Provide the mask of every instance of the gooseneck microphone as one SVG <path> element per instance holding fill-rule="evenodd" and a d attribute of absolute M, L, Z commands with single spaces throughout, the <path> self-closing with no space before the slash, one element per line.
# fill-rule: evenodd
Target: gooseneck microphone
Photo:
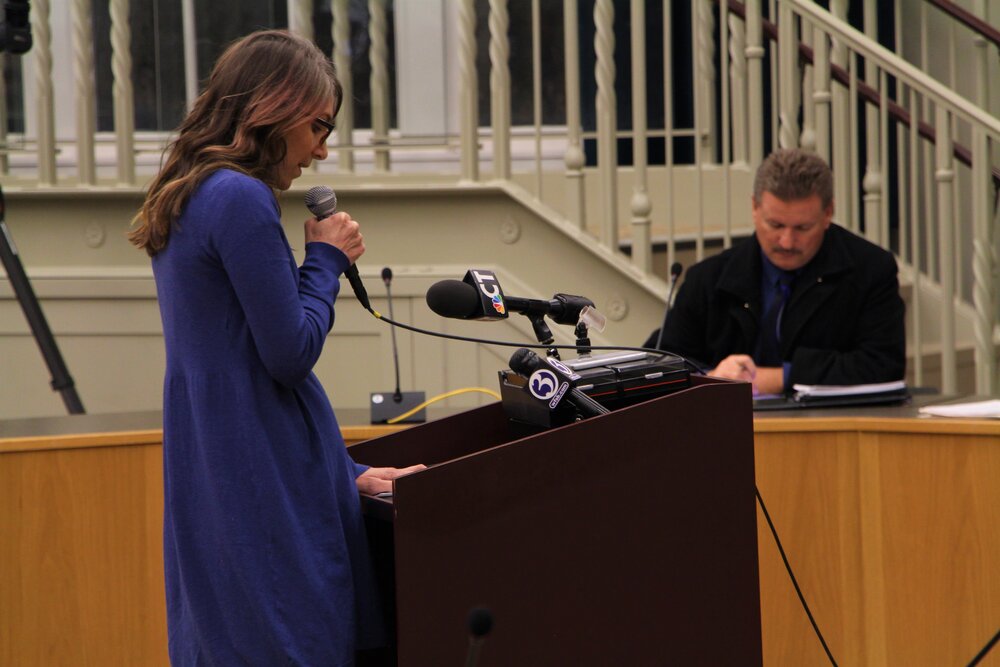
<path fill-rule="evenodd" d="M 400 377 L 398 351 L 395 329 L 395 327 L 390 328 L 395 375 L 395 390 L 393 394 L 393 399 L 397 402 L 402 401 L 402 393 L 400 387 Z M 394 320 L 391 290 L 391 283 L 393 275 L 390 267 L 384 267 L 381 273 L 381 277 L 385 285 L 387 297 L 387 304 L 390 318 Z"/>
<path fill-rule="evenodd" d="M 679 262 L 674 262 L 670 269 L 670 281 L 664 317 L 656 343 L 655 347 L 662 350 L 665 337 L 665 332 L 672 306 L 672 299 L 675 288 L 679 278 L 683 271 L 683 265 Z"/>
<path fill-rule="evenodd" d="M 318 219 L 324 219 L 336 213 L 337 207 L 337 198 L 334 191 L 329 186 L 315 186 L 307 191 L 305 198 L 305 204 L 311 213 Z M 358 300 L 364 308 L 370 312 L 374 312 L 371 306 L 367 292 L 360 278 L 356 264 L 351 264 L 344 272 Z"/>

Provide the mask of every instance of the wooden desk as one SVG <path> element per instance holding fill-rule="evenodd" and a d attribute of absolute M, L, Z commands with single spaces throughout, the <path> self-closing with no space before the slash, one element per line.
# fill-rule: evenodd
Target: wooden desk
<path fill-rule="evenodd" d="M 843 665 L 966 665 L 1000 624 L 1000 421 L 923 419 L 905 407 L 759 414 L 755 419 L 755 448 L 758 485 L 810 607 L 837 661 Z M 162 564 L 162 501 L 161 434 L 158 412 L 131 415 L 81 416 L 0 422 L 0 664 L 24 666 L 167 665 Z M 828 665 L 797 599 L 762 516 L 758 526 L 765 665 Z M 352 443 L 402 427 L 344 426 L 345 439 Z M 338 411 L 342 424 L 362 424 L 368 415 Z M 1000 665 L 997 649 L 981 665 Z"/>
<path fill-rule="evenodd" d="M 756 480 L 802 590 L 836 660 L 843 665 L 966 665 L 1000 626 L 1000 421 L 918 418 L 914 407 L 764 414 L 755 418 Z M 765 665 L 822 665 L 829 664 L 798 601 L 760 510 L 758 524 Z M 995 650 L 982 664 L 1000 665 L 1000 651 Z"/>

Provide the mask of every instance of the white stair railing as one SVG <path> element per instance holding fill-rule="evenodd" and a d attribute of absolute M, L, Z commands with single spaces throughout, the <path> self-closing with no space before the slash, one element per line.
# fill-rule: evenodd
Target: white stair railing
<path fill-rule="evenodd" d="M 489 0 L 487 16 L 477 16 L 475 0 L 449 2 L 455 113 L 450 133 L 420 147 L 435 154 L 434 174 L 450 169 L 456 182 L 479 184 L 481 161 L 489 165 L 492 181 L 532 183 L 518 195 L 542 204 L 585 233 L 578 238 L 614 255 L 628 245 L 637 277 L 666 296 L 662 272 L 688 246 L 698 259 L 750 231 L 745 202 L 752 170 L 772 147 L 803 145 L 833 163 L 838 222 L 897 252 L 911 276 L 910 337 L 916 383 L 924 381 L 923 350 L 939 345 L 942 391 L 955 390 L 958 347 L 971 338 L 975 348 L 977 392 L 996 392 L 997 254 L 995 193 L 1000 122 L 988 109 L 989 42 L 950 26 L 943 30 L 951 58 L 942 82 L 926 45 L 943 33 L 926 2 L 896 2 L 897 50 L 916 39 L 916 65 L 876 43 L 874 4 L 867 1 L 863 31 L 846 23 L 848 0 L 830 0 L 830 12 L 807 0 L 695 0 L 682 27 L 674 18 L 679 3 L 663 2 L 661 31 L 668 48 L 653 54 L 643 38 L 651 3 L 632 0 L 626 17 L 616 16 L 612 0 L 596 0 L 592 16 L 580 15 L 576 1 L 563 0 L 563 24 L 543 28 L 563 31 L 565 122 L 560 128 L 542 125 L 541 73 L 539 4 Z M 25 132 L 8 133 L 6 107 L 0 110 L 0 176 L 6 188 L 83 187 L 92 190 L 141 187 L 155 169 L 167 132 L 136 137 L 128 0 L 109 2 L 111 50 L 114 134 L 95 130 L 94 41 L 90 0 L 73 0 L 71 8 L 38 0 L 32 4 L 33 49 L 24 57 Z M 390 127 L 389 31 L 384 0 L 369 0 L 369 53 L 352 53 L 348 0 L 332 0 L 332 54 L 346 92 L 333 145 L 338 158 L 316 168 L 362 179 L 369 170 L 389 184 L 412 141 Z M 513 127 L 510 61 L 512 12 L 531 12 L 533 125 Z M 371 129 L 357 128 L 352 62 L 363 57 L 370 62 Z M 690 31 L 690 88 L 679 83 L 669 38 Z M 52 115 L 68 72 L 74 96 L 76 127 L 58 129 Z M 478 53 L 489 53 L 490 128 L 480 128 Z M 288 1 L 291 28 L 312 36 L 311 4 L 305 0 Z M 960 94 L 959 50 L 964 42 L 973 44 L 971 101 Z M 931 331 L 926 325 L 929 292 L 938 294 L 940 327 Z M 628 44 L 616 47 L 615 24 L 627 19 L 635 30 Z M 69 33 L 53 35 L 52 9 L 67 12 Z M 916 5 L 920 27 L 904 32 L 902 17 Z M 57 62 L 58 48 L 66 39 L 72 42 L 72 63 Z M 632 160 L 627 168 L 619 164 L 618 146 L 631 144 Z M 663 110 L 649 109 L 650 92 L 662 90 Z M 616 55 L 629 58 L 631 76 L 621 77 Z M 618 99 L 630 100 L 630 117 L 617 118 Z M 959 326 L 958 313 L 973 311 L 971 330 Z M 662 160 L 650 160 L 650 142 L 662 142 Z M 688 104 L 688 126 L 679 125 L 675 110 Z M 662 79 L 651 76 L 646 64 L 662 62 Z M 977 0 L 971 14 L 985 16 L 985 4 Z M 580 43 L 583 27 L 595 36 L 592 43 Z M 549 179 L 565 179 L 565 187 L 545 187 Z M 656 261 L 663 243 L 667 262 Z M 595 96 L 584 99 L 582 81 Z"/>

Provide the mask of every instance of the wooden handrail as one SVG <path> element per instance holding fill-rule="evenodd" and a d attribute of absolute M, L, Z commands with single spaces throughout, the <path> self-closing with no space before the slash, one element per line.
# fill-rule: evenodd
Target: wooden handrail
<path fill-rule="evenodd" d="M 1000 31 L 983 20 L 950 0 L 926 0 L 931 4 L 960 22 L 990 41 L 1000 49 Z"/>

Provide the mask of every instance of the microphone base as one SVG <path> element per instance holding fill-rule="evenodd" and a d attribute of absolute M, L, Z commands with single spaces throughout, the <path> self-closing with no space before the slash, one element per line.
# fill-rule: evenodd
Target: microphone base
<path fill-rule="evenodd" d="M 389 392 L 374 393 L 370 394 L 370 412 L 372 424 L 383 424 L 415 408 L 426 401 L 426 394 L 422 391 L 401 391 L 401 400 L 397 402 L 394 390 Z M 396 423 L 426 423 L 426 407 Z"/>

